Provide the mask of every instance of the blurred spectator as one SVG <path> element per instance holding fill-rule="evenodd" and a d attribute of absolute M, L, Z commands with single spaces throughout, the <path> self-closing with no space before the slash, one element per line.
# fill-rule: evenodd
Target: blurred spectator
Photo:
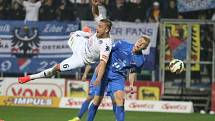
<path fill-rule="evenodd" d="M 159 22 L 160 17 L 170 18 L 199 19 L 210 19 L 215 20 L 215 13 L 214 9 L 211 9 L 199 11 L 192 11 L 180 13 L 178 12 L 176 2 L 178 0 L 156 0 L 158 1 L 152 0 L 98 0 L 102 3 L 99 6 L 99 10 L 102 15 L 106 17 L 107 15 L 112 20 L 120 21 L 143 22 L 147 20 L 149 22 Z M 16 19 L 21 20 L 23 17 L 23 13 L 25 16 L 25 20 L 32 21 L 38 21 L 38 16 L 42 20 L 72 20 L 70 21 L 79 20 L 93 20 L 93 17 L 91 13 L 90 0 L 0 0 L 0 19 Z M 25 7 L 22 8 L 18 6 L 16 2 Z M 151 7 L 149 6 L 154 5 Z"/>
<path fill-rule="evenodd" d="M 213 33 L 213 27 L 210 25 L 204 24 L 206 25 L 201 25 L 201 29 L 200 33 L 201 31 L 200 36 L 201 34 L 200 38 L 201 36 L 200 41 L 200 47 L 201 45 L 200 51 L 201 49 L 200 56 L 200 60 L 203 61 L 211 61 L 212 59 L 212 55 L 213 45 L 212 40 L 213 42 L 213 34 L 210 33 Z"/>
<path fill-rule="evenodd" d="M 182 14 L 178 14 L 177 18 L 180 19 L 184 19 L 183 15 Z"/>
<path fill-rule="evenodd" d="M 39 13 L 40 20 L 49 20 L 47 21 L 51 20 L 54 20 L 56 16 L 55 12 L 56 10 L 55 11 L 55 6 L 53 4 L 53 0 L 46 0 L 45 2 L 41 7 L 39 12 L 40 14 Z"/>
<path fill-rule="evenodd" d="M 125 1 L 126 0 L 118 0 L 114 1 L 117 2 L 111 6 L 109 6 L 108 17 L 109 15 L 110 20 L 122 21 L 126 21 L 128 16 L 127 17 L 128 11 L 128 7 Z"/>
<path fill-rule="evenodd" d="M 204 20 L 208 19 L 207 18 L 205 11 L 199 11 L 198 18 L 196 19 Z"/>
<path fill-rule="evenodd" d="M 153 1 L 153 5 L 151 9 L 150 7 L 147 11 L 147 21 L 150 22 L 159 22 L 161 16 L 160 13 L 161 15 L 160 10 L 160 6 L 159 2 L 155 1 L 154 3 Z"/>
<path fill-rule="evenodd" d="M 24 20 L 25 16 L 25 10 L 15 1 L 11 3 L 11 10 L 10 10 L 8 19 L 19 20 Z"/>
<path fill-rule="evenodd" d="M 74 5 L 75 11 L 74 9 L 75 13 L 74 14 L 76 18 L 76 20 L 93 20 L 93 18 L 91 12 L 91 7 L 88 0 L 79 0 L 82 2 L 78 3 L 74 3 Z"/>
<path fill-rule="evenodd" d="M 173 19 L 178 17 L 178 12 L 176 4 L 176 1 L 174 0 L 170 0 L 168 6 L 168 12 L 165 12 L 165 18 L 172 18 Z"/>
<path fill-rule="evenodd" d="M 5 5 L 4 0 L 0 0 L 0 19 L 5 19 L 6 18 L 5 15 L 6 10 L 5 9 Z"/>
<path fill-rule="evenodd" d="M 38 21 L 39 15 L 39 10 L 41 6 L 42 2 L 42 0 L 40 0 L 36 2 L 36 0 L 22 1 L 24 0 L 16 0 L 18 3 L 24 6 L 26 14 L 25 17 L 25 21 Z"/>
<path fill-rule="evenodd" d="M 107 18 L 107 12 L 106 7 L 105 0 L 100 0 L 100 5 L 98 6 L 99 12 L 104 18 Z"/>
<path fill-rule="evenodd" d="M 211 20 L 214 21 L 215 21 L 215 10 L 214 10 Z"/>
<path fill-rule="evenodd" d="M 13 3 L 11 2 L 15 0 L 3 0 L 4 2 L 4 6 L 5 14 L 4 12 L 5 18 L 6 19 L 10 19 L 10 15 L 9 17 L 11 9 L 12 5 L 11 3 Z"/>
<path fill-rule="evenodd" d="M 56 13 L 56 19 L 59 20 L 64 20 L 62 21 L 67 20 L 72 20 L 70 21 L 74 20 L 74 15 L 73 10 L 74 12 L 73 8 L 74 8 L 70 2 L 71 1 L 65 0 L 61 0 L 60 6 L 57 8 Z"/>
<path fill-rule="evenodd" d="M 133 0 L 129 5 L 129 9 L 128 20 L 134 22 L 143 22 L 145 19 L 145 15 L 146 11 L 145 13 L 145 8 L 143 7 L 142 0 Z"/>

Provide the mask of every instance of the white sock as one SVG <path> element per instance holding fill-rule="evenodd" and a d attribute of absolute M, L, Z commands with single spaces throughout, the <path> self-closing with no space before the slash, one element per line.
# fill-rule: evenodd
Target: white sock
<path fill-rule="evenodd" d="M 54 67 L 47 69 L 43 71 L 36 74 L 29 75 L 30 77 L 30 79 L 36 79 L 40 78 L 51 77 L 53 74 Z"/>

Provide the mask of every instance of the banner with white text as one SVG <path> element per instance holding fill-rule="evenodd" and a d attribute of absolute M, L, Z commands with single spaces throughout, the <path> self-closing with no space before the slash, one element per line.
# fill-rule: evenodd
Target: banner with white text
<path fill-rule="evenodd" d="M 54 65 L 71 56 L 72 52 L 67 43 L 69 36 L 70 32 L 76 31 L 76 30 L 80 29 L 80 24 L 77 22 L 29 22 L 25 23 L 22 21 L 0 21 L 0 72 L 6 72 L 21 73 L 25 72 L 30 73 L 35 73 L 41 71 Z"/>
<path fill-rule="evenodd" d="M 179 12 L 187 12 L 192 11 L 203 10 L 215 8 L 215 0 L 177 0 L 177 5 Z"/>
<path fill-rule="evenodd" d="M 52 107 L 57 108 L 59 107 L 60 99 L 61 98 L 51 97 L 53 98 L 47 97 L 28 97 L 6 96 L 0 96 L 0 106 L 16 106 L 33 107 Z"/>
<path fill-rule="evenodd" d="M 178 101 L 152 101 L 134 100 L 125 100 L 125 106 L 124 106 L 126 111 L 132 111 L 151 112 L 167 112 L 184 113 L 193 113 L 193 104 L 192 102 Z M 67 108 L 80 109 L 82 104 L 83 103 L 85 99 L 83 98 L 61 98 L 61 100 L 59 106 L 61 108 Z M 99 109 L 104 110 L 112 110 L 112 103 L 110 97 L 105 97 L 102 101 L 99 107 Z"/>
<path fill-rule="evenodd" d="M 131 43 L 135 43 L 141 35 L 147 35 L 149 36 L 151 40 L 149 46 L 146 50 L 142 51 L 145 56 L 145 58 L 144 69 L 149 70 L 153 70 L 155 65 L 156 44 L 157 40 L 158 24 L 159 23 L 142 23 L 124 22 L 113 22 L 113 26 L 111 30 L 111 37 L 115 40 L 125 40 Z M 82 28 L 86 26 L 90 27 L 94 33 L 96 30 L 96 23 L 93 21 L 81 21 L 81 26 Z"/>

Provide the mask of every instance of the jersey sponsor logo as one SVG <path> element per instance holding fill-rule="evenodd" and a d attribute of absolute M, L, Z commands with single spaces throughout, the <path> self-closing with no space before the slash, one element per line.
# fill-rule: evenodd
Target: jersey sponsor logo
<path fill-rule="evenodd" d="M 110 48 L 107 44 L 105 50 L 108 51 L 110 51 Z"/>
<path fill-rule="evenodd" d="M 130 63 L 132 65 L 136 65 L 136 63 L 133 59 Z"/>

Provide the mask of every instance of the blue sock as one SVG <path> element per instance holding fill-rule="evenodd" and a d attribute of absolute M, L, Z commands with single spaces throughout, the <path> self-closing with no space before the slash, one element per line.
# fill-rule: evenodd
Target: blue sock
<path fill-rule="evenodd" d="M 90 106 L 89 111 L 88 109 L 88 114 L 87 121 L 93 121 L 95 117 L 98 107 L 98 106 L 92 103 Z"/>
<path fill-rule="evenodd" d="M 125 116 L 124 107 L 125 106 L 116 106 L 116 117 L 117 121 L 124 121 Z"/>
<path fill-rule="evenodd" d="M 113 110 L 115 117 L 116 117 L 115 113 L 116 115 L 116 104 L 114 104 L 116 103 L 112 104 L 113 108 Z"/>
<path fill-rule="evenodd" d="M 89 103 L 91 102 L 89 102 L 86 100 L 85 100 L 82 105 L 78 115 L 79 118 L 81 119 L 83 115 L 88 109 Z"/>

